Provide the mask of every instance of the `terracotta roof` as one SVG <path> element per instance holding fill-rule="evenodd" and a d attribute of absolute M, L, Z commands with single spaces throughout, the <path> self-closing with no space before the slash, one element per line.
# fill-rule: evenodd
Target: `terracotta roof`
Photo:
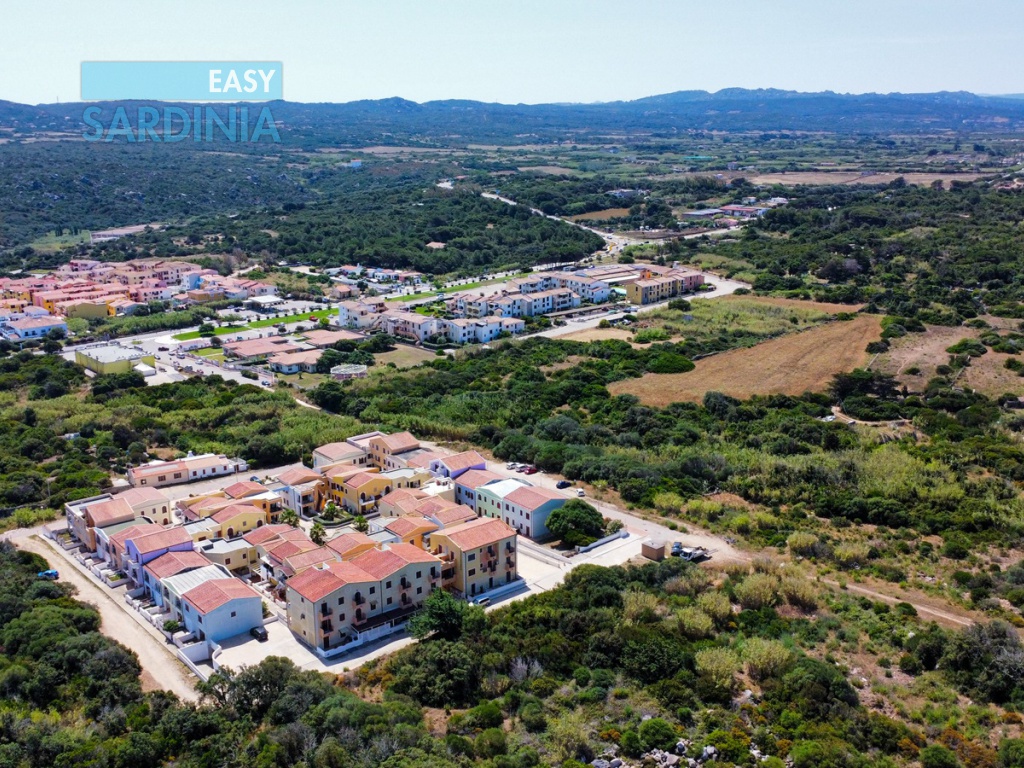
<path fill-rule="evenodd" d="M 379 474 L 375 473 L 359 472 L 346 480 L 345 485 L 355 489 L 362 486 L 376 478 L 380 478 Z"/>
<path fill-rule="evenodd" d="M 523 486 L 513 491 L 505 496 L 505 500 L 515 504 L 526 509 L 535 509 L 553 500 L 560 500 L 565 501 L 565 497 L 547 489 L 533 486 L 527 487 Z"/>
<path fill-rule="evenodd" d="M 286 485 L 293 486 L 322 479 L 322 475 L 319 472 L 303 467 L 288 470 L 280 474 L 277 478 L 278 481 Z"/>
<path fill-rule="evenodd" d="M 145 566 L 145 570 L 158 580 L 163 579 L 194 568 L 208 566 L 211 562 L 197 551 L 185 551 L 183 552 L 169 552 L 156 558 Z"/>
<path fill-rule="evenodd" d="M 109 540 L 112 545 L 124 548 L 126 541 L 141 536 L 151 533 L 164 530 L 162 526 L 155 524 L 147 523 L 128 527 L 111 536 Z"/>
<path fill-rule="evenodd" d="M 108 500 L 91 504 L 85 508 L 88 514 L 92 518 L 94 526 L 101 528 L 114 522 L 133 519 L 135 514 L 130 504 L 119 496 Z"/>
<path fill-rule="evenodd" d="M 253 545 L 261 544 L 289 530 L 292 530 L 291 526 L 284 524 L 273 524 L 260 527 L 254 530 L 243 534 L 242 538 Z"/>
<path fill-rule="evenodd" d="M 227 343 L 223 345 L 224 350 L 232 354 L 243 358 L 296 351 L 300 349 L 298 345 L 281 339 L 277 340 L 265 338 L 257 338 L 243 341 Z"/>
<path fill-rule="evenodd" d="M 257 592 L 237 578 L 223 578 L 210 580 L 184 593 L 182 597 L 196 608 L 199 613 L 206 614 L 226 604 L 235 599 L 253 598 L 259 600 L 260 596 Z"/>
<path fill-rule="evenodd" d="M 464 551 L 483 547 L 516 535 L 515 530 L 501 520 L 496 518 L 482 517 L 445 529 L 442 534 Z"/>
<path fill-rule="evenodd" d="M 430 515 L 443 527 L 453 526 L 465 521 L 475 519 L 476 515 L 473 509 L 465 505 L 457 505 L 457 506 L 440 510 Z"/>
<path fill-rule="evenodd" d="M 309 551 L 318 548 L 316 544 L 308 539 L 285 540 L 265 547 L 268 556 L 282 563 L 288 558 L 300 553 Z"/>
<path fill-rule="evenodd" d="M 441 463 L 451 471 L 465 469 L 478 465 L 482 465 L 486 468 L 486 459 L 476 451 L 471 450 L 449 456 L 441 459 Z"/>
<path fill-rule="evenodd" d="M 234 504 L 218 511 L 210 517 L 218 523 L 226 523 L 241 514 L 254 513 L 264 518 L 266 513 L 261 509 L 252 505 L 240 504 Z"/>
<path fill-rule="evenodd" d="M 324 568 L 312 567 L 291 578 L 287 582 L 287 587 L 311 602 L 316 602 L 349 583 L 366 583 L 378 581 L 375 577 L 349 562 L 336 562 L 327 564 Z"/>
<path fill-rule="evenodd" d="M 286 558 L 282 565 L 282 569 L 287 575 L 292 576 L 302 572 L 308 568 L 319 564 L 338 560 L 338 554 L 324 546 L 309 550 Z"/>
<path fill-rule="evenodd" d="M 139 536 L 130 538 L 141 555 L 180 544 L 192 543 L 191 535 L 182 527 L 164 529 Z"/>
<path fill-rule="evenodd" d="M 376 580 L 381 580 L 393 574 L 406 565 L 412 563 L 434 563 L 439 562 L 437 558 L 416 546 L 402 543 L 394 543 L 380 549 L 370 550 L 359 555 L 350 561 L 376 578 Z"/>
<path fill-rule="evenodd" d="M 343 340 L 363 340 L 363 336 L 346 330 L 321 330 L 306 331 L 303 335 L 308 342 L 316 346 L 328 346 Z"/>
<path fill-rule="evenodd" d="M 362 451 L 363 450 L 347 442 L 336 442 L 323 445 L 316 448 L 314 452 L 322 455 L 331 460 L 337 460 Z"/>
<path fill-rule="evenodd" d="M 432 515 L 443 510 L 457 507 L 458 505 L 453 501 L 441 498 L 429 498 L 419 502 L 415 507 L 415 511 L 422 515 Z"/>
<path fill-rule="evenodd" d="M 455 481 L 458 485 L 475 490 L 490 481 L 501 479 L 501 476 L 488 470 L 477 470 L 471 469 L 459 476 Z"/>
<path fill-rule="evenodd" d="M 406 462 L 410 466 L 420 468 L 427 468 L 433 461 L 445 458 L 448 454 L 436 451 L 426 451 L 411 458 Z"/>
<path fill-rule="evenodd" d="M 359 467 L 347 464 L 343 464 L 324 469 L 324 476 L 333 480 L 348 478 L 361 473 L 377 474 L 369 471 L 366 467 Z"/>
<path fill-rule="evenodd" d="M 303 350 L 294 352 L 282 353 L 274 355 L 267 359 L 269 363 L 287 366 L 290 365 L 315 365 L 323 354 L 323 350 L 319 349 Z"/>
<path fill-rule="evenodd" d="M 343 557 L 347 554 L 360 546 L 368 544 L 375 546 L 376 542 L 364 533 L 358 532 L 344 533 L 329 540 L 325 545 Z"/>
<path fill-rule="evenodd" d="M 404 516 L 391 519 L 384 525 L 385 529 L 400 537 L 404 537 L 412 535 L 418 532 L 430 532 L 438 529 L 438 525 L 427 519 L 421 516 Z"/>
<path fill-rule="evenodd" d="M 224 493 L 230 498 L 235 499 L 245 497 L 264 492 L 267 488 L 259 482 L 245 480 L 237 482 L 223 489 Z"/>
<path fill-rule="evenodd" d="M 157 488 L 149 487 L 137 487 L 129 489 L 118 494 L 117 498 L 123 499 L 133 506 L 144 504 L 151 502 L 169 503 L 168 497 Z"/>
<path fill-rule="evenodd" d="M 426 498 L 426 494 L 418 489 L 399 488 L 392 491 L 381 498 L 379 504 L 397 504 L 404 501 L 418 501 Z"/>
<path fill-rule="evenodd" d="M 398 454 L 419 447 L 419 441 L 408 431 L 404 432 L 387 435 L 377 438 L 380 441 L 389 449 L 392 454 Z"/>

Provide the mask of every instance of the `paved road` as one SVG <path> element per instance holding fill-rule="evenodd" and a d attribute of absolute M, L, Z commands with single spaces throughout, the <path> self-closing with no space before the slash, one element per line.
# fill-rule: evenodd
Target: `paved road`
<path fill-rule="evenodd" d="M 113 591 L 103 585 L 79 563 L 49 539 L 43 538 L 41 527 L 10 532 L 3 537 L 10 540 L 19 548 L 39 554 L 60 570 L 60 580 L 76 587 L 79 599 L 95 606 L 101 615 L 101 632 L 135 652 L 142 668 L 142 683 L 144 691 L 167 689 L 187 702 L 199 699 L 194 687 L 197 679 L 174 654 L 163 635 L 123 603 L 123 590 Z"/>

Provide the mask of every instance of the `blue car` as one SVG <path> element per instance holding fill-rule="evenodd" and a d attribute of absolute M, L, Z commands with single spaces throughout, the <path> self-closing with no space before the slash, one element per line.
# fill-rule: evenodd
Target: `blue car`
<path fill-rule="evenodd" d="M 57 570 L 53 569 L 42 571 L 37 573 L 37 578 L 49 580 L 56 580 L 59 578 L 59 574 Z"/>

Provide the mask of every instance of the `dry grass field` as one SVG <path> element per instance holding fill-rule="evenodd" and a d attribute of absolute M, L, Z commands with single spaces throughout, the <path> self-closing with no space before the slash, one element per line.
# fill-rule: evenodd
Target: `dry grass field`
<path fill-rule="evenodd" d="M 911 391 L 920 391 L 936 373 L 936 366 L 948 363 L 950 354 L 945 350 L 963 339 L 978 339 L 982 332 L 974 328 L 956 327 L 928 326 L 926 333 L 914 333 L 891 341 L 891 350 L 878 356 L 872 365 L 872 369 L 893 375 Z M 1011 356 L 990 350 L 985 354 L 971 360 L 971 365 L 962 371 L 956 380 L 958 386 L 977 391 L 991 397 L 997 397 L 1005 393 L 1024 395 L 1024 378 L 1005 368 L 1004 363 Z M 1008 321 L 997 318 L 985 318 L 994 326 L 1008 329 L 1020 321 Z M 919 373 L 907 373 L 916 369 Z"/>
<path fill-rule="evenodd" d="M 843 184 L 886 184 L 902 176 L 907 184 L 925 186 L 929 185 L 936 181 L 942 181 L 948 186 L 951 181 L 971 182 L 981 177 L 981 174 L 919 173 L 898 174 L 894 173 L 878 173 L 864 177 L 858 171 L 810 172 L 794 172 L 765 174 L 754 177 L 750 182 L 760 185 L 782 184 L 789 185 L 803 184 L 808 185 Z"/>
<path fill-rule="evenodd" d="M 600 220 L 625 217 L 629 214 L 629 208 L 611 208 L 568 217 L 572 221 L 577 222 L 581 221 Z"/>
<path fill-rule="evenodd" d="M 768 341 L 750 348 L 733 350 L 697 361 L 695 370 L 685 374 L 647 374 L 640 378 L 613 383 L 609 388 L 612 394 L 634 394 L 647 405 L 662 406 L 681 401 L 700 402 L 707 391 L 717 391 L 739 398 L 776 393 L 798 395 L 806 391 L 823 391 L 835 374 L 865 365 L 870 357 L 865 350 L 866 345 L 880 337 L 880 318 L 863 314 L 850 321 L 839 321 Z"/>

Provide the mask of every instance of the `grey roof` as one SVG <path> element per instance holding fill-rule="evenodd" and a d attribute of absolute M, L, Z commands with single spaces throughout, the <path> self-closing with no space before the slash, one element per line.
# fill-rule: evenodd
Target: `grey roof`
<path fill-rule="evenodd" d="M 184 593 L 208 581 L 218 579 L 231 578 L 231 574 L 221 566 L 212 564 L 163 579 L 161 583 L 168 591 L 180 597 Z"/>
<path fill-rule="evenodd" d="M 209 541 L 200 542 L 197 546 L 199 550 L 202 554 L 212 553 L 227 554 L 242 550 L 247 550 L 253 546 L 240 537 L 235 539 L 226 539 L 220 538 Z"/>
<path fill-rule="evenodd" d="M 105 363 L 115 362 L 125 360 L 136 360 L 141 358 L 147 356 L 147 353 L 138 349 L 134 349 L 115 344 L 92 348 L 81 351 L 83 355 L 98 362 Z"/>

